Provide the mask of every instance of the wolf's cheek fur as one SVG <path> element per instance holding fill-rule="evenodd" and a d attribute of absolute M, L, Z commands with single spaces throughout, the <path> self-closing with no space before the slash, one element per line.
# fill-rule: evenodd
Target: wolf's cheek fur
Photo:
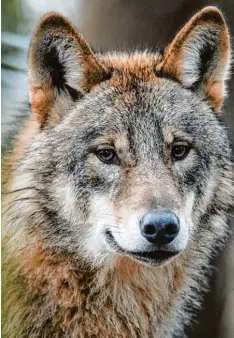
<path fill-rule="evenodd" d="M 83 248 L 85 253 L 92 263 L 99 265 L 100 264 L 107 264 L 112 262 L 114 255 L 111 254 L 104 237 L 105 230 L 112 228 L 114 232 L 118 230 L 118 226 L 114 217 L 114 214 L 109 201 L 107 197 L 96 194 L 91 197 L 90 201 L 89 216 L 87 220 L 89 226 L 86 232 L 86 237 L 83 244 Z"/>

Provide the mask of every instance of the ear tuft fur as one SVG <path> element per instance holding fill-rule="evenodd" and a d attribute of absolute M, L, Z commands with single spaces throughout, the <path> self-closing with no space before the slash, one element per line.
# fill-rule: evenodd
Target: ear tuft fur
<path fill-rule="evenodd" d="M 211 106 L 215 111 L 219 111 L 226 93 L 225 88 L 225 82 L 228 76 L 230 61 L 230 45 L 228 29 L 222 14 L 216 7 L 206 7 L 195 15 L 176 36 L 175 38 L 165 51 L 163 60 L 157 68 L 158 71 L 166 74 L 178 81 L 187 88 L 194 90 L 208 99 Z"/>

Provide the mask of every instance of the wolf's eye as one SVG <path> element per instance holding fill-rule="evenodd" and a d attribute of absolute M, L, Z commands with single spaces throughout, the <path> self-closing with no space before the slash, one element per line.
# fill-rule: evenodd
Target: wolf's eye
<path fill-rule="evenodd" d="M 97 157 L 103 162 L 109 164 L 117 164 L 117 162 L 118 158 L 116 153 L 114 149 L 108 148 L 104 148 L 106 149 L 100 149 L 96 151 Z"/>
<path fill-rule="evenodd" d="M 190 150 L 189 146 L 184 144 L 177 144 L 173 146 L 171 152 L 171 156 L 172 154 L 173 159 L 178 161 L 184 159 L 188 154 Z"/>

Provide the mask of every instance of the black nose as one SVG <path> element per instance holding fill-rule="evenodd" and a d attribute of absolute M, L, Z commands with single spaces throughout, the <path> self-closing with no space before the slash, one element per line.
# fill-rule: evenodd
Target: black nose
<path fill-rule="evenodd" d="M 178 217 L 174 213 L 170 211 L 157 212 L 155 211 L 148 211 L 143 217 L 140 222 L 140 226 L 141 234 L 151 243 L 160 245 L 167 244 L 173 241 L 179 232 L 180 226 Z"/>

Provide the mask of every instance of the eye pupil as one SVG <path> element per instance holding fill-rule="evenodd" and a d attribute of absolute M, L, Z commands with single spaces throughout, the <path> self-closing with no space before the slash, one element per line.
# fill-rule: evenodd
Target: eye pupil
<path fill-rule="evenodd" d="M 172 157 L 176 160 L 181 160 L 185 158 L 189 151 L 189 147 L 186 145 L 174 145 L 172 149 Z"/>
<path fill-rule="evenodd" d="M 116 154 L 114 150 L 112 149 L 101 149 L 97 151 L 97 155 L 99 159 L 103 162 L 107 163 L 111 163 L 114 162 L 115 158 L 116 158 Z"/>
<path fill-rule="evenodd" d="M 174 152 L 175 154 L 179 154 L 180 155 L 181 153 L 182 155 L 185 149 L 185 147 L 183 146 L 176 146 L 174 149 Z"/>
<path fill-rule="evenodd" d="M 101 156 L 106 159 L 108 159 L 112 158 L 113 154 L 113 152 L 109 150 L 102 150 L 101 152 Z"/>

